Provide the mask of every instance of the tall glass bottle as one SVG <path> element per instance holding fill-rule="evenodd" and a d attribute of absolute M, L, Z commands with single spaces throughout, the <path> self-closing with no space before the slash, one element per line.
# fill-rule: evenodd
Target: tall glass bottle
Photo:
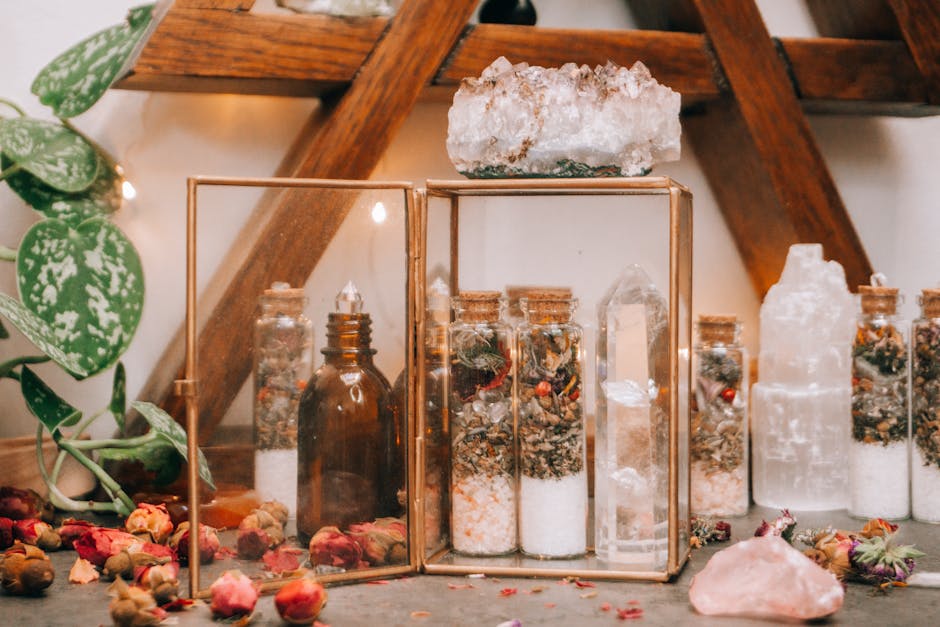
<path fill-rule="evenodd" d="M 906 518 L 910 512 L 910 495 L 909 418 L 907 393 L 909 361 L 905 329 L 896 315 L 898 289 L 874 285 L 858 287 L 861 298 L 861 313 L 857 320 L 855 338 L 852 351 L 852 438 L 849 454 L 850 515 L 865 518 L 878 517 L 892 519 Z"/>
<path fill-rule="evenodd" d="M 455 320 L 449 328 L 450 360 L 449 400 L 451 445 L 451 537 L 454 551 L 472 555 L 499 555 L 514 551 L 517 546 L 516 470 L 512 402 L 512 331 L 500 318 L 500 293 L 493 291 L 463 291 L 453 301 Z"/>
<path fill-rule="evenodd" d="M 700 316 L 697 324 L 698 342 L 694 348 L 695 388 L 694 407 L 691 430 L 691 511 L 698 516 L 733 516 L 746 515 L 748 508 L 748 475 L 747 354 L 739 340 L 740 325 L 734 316 L 707 315 Z"/>
<path fill-rule="evenodd" d="M 940 289 L 924 289 L 920 300 L 921 315 L 912 325 L 912 431 L 914 442 L 911 465 L 911 482 L 912 516 L 918 521 L 940 523 Z"/>
<path fill-rule="evenodd" d="M 255 324 L 254 343 L 255 368 L 254 373 L 254 434 L 255 452 L 254 465 L 255 489 L 262 500 L 277 500 L 285 504 L 292 519 L 296 512 L 297 476 L 297 420 L 300 397 L 311 374 L 313 338 L 311 322 L 303 313 L 306 300 L 302 289 L 293 289 L 286 283 L 277 282 L 264 292 L 260 300 L 261 313 Z"/>
<path fill-rule="evenodd" d="M 335 526 L 345 531 L 351 524 L 370 522 L 379 517 L 399 515 L 398 494 L 404 474 L 403 444 L 391 404 L 389 383 L 373 363 L 374 350 L 371 346 L 371 316 L 362 311 L 362 297 L 350 281 L 337 296 L 335 312 L 329 314 L 327 326 L 327 345 L 321 350 L 325 360 L 310 379 L 300 402 L 298 442 L 298 535 L 305 542 L 323 526 Z"/>
<path fill-rule="evenodd" d="M 577 305 L 569 290 L 533 290 L 520 300 L 525 320 L 517 329 L 518 381 L 518 435 L 520 455 L 519 521 L 520 547 L 524 553 L 543 558 L 559 558 L 583 555 L 586 551 L 587 529 L 588 483 L 586 465 L 585 427 L 582 392 L 582 329 L 572 318 Z"/>

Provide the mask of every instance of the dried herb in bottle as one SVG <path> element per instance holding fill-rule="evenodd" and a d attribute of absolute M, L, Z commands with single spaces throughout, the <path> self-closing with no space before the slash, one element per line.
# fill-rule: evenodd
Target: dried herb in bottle
<path fill-rule="evenodd" d="M 920 299 L 922 314 L 912 325 L 912 431 L 914 440 L 911 483 L 912 515 L 916 520 L 935 523 L 940 522 L 940 289 L 924 289 Z"/>
<path fill-rule="evenodd" d="M 475 555 L 499 555 L 516 550 L 516 489 L 512 394 L 512 331 L 500 318 L 500 292 L 464 291 L 453 301 L 455 317 L 448 334 L 450 361 L 449 400 L 451 441 L 451 530 L 453 547 L 458 552 Z"/>

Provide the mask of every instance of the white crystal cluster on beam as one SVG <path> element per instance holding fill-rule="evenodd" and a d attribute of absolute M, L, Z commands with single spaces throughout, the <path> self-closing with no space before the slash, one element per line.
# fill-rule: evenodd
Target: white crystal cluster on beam
<path fill-rule="evenodd" d="M 299 13 L 319 13 L 338 16 L 349 17 L 389 15 L 393 13 L 393 8 L 387 0 L 277 0 L 277 4 L 282 7 L 287 8 Z"/>
<path fill-rule="evenodd" d="M 498 177 L 615 176 L 635 176 L 647 174 L 655 163 L 677 160 L 680 154 L 680 94 L 654 80 L 645 65 L 638 61 L 629 69 L 610 62 L 594 69 L 570 63 L 556 69 L 512 63 L 500 56 L 478 77 L 463 80 L 450 109 L 447 148 L 451 160 L 459 172 L 472 178 Z"/>

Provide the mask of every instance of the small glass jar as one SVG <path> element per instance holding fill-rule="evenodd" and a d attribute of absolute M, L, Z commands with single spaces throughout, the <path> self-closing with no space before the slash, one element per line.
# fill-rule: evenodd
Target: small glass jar
<path fill-rule="evenodd" d="M 501 319 L 500 293 L 493 291 L 463 291 L 453 301 L 455 320 L 450 326 L 448 335 L 450 360 L 449 397 L 451 447 L 451 537 L 454 550 L 467 555 L 500 555 L 515 551 L 517 547 L 516 469 L 512 403 L 513 376 L 512 331 Z"/>
<path fill-rule="evenodd" d="M 914 321 L 912 329 L 912 432 L 914 441 L 911 464 L 911 500 L 913 519 L 924 522 L 940 523 L 940 289 L 924 289 L 920 298 L 921 316 Z"/>
<path fill-rule="evenodd" d="M 586 468 L 585 425 L 582 391 L 582 328 L 571 319 L 578 303 L 568 290 L 546 290 L 532 290 L 520 302 L 525 320 L 517 329 L 518 429 L 520 459 L 519 514 L 520 546 L 523 553 L 542 558 L 560 558 L 582 556 L 586 551 L 588 502 L 588 480 Z"/>
<path fill-rule="evenodd" d="M 690 446 L 691 466 L 691 510 L 696 516 L 744 516 L 748 509 L 748 471 L 747 352 L 739 342 L 740 325 L 734 316 L 704 315 L 699 317 L 697 325 L 698 341 L 694 348 L 695 390 Z"/>
<path fill-rule="evenodd" d="M 292 519 L 296 514 L 297 450 L 297 421 L 299 401 L 311 373 L 313 338 L 311 321 L 303 314 L 306 301 L 303 289 L 291 288 L 288 283 L 277 282 L 260 297 L 261 312 L 254 329 L 254 436 L 255 452 L 254 465 L 255 489 L 262 500 L 277 500 L 286 506 Z"/>
<path fill-rule="evenodd" d="M 849 515 L 862 518 L 904 519 L 910 514 L 910 473 L 908 391 L 908 347 L 903 324 L 896 315 L 898 296 L 897 288 L 874 285 L 860 287 L 861 313 L 857 320 L 855 338 L 852 350 L 852 438 L 849 450 Z"/>

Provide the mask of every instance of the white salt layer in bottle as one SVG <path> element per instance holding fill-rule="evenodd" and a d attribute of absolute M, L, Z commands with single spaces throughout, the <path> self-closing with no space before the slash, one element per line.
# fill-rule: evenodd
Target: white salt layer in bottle
<path fill-rule="evenodd" d="M 849 449 L 849 515 L 862 518 L 904 519 L 910 514 L 908 378 L 909 360 L 905 330 L 896 315 L 898 289 L 881 286 L 882 277 L 876 274 L 872 279 L 873 286 L 860 286 L 861 313 L 857 320 L 852 369 L 852 437 Z"/>

